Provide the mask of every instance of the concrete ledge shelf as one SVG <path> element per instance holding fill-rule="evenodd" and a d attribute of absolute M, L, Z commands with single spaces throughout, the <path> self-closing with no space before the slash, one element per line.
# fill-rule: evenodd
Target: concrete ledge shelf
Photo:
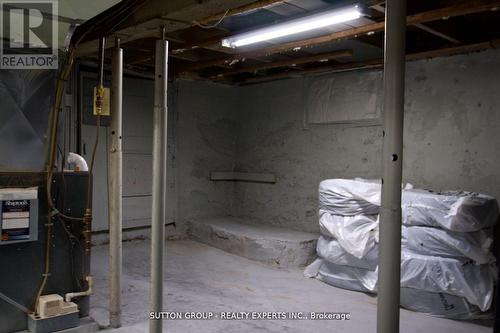
<path fill-rule="evenodd" d="M 280 267 L 299 267 L 307 265 L 314 259 L 317 239 L 318 235 L 284 228 L 265 225 L 255 223 L 255 221 L 248 219 L 227 217 L 223 218 L 218 218 L 194 220 L 188 221 L 188 233 L 191 238 L 198 241 L 237 255 L 253 260 Z"/>
<path fill-rule="evenodd" d="M 227 171 L 229 172 L 213 171 L 210 176 L 211 181 L 237 181 L 246 182 L 265 183 L 274 184 L 277 180 L 275 175 L 270 173 L 255 173 L 237 172 Z"/>

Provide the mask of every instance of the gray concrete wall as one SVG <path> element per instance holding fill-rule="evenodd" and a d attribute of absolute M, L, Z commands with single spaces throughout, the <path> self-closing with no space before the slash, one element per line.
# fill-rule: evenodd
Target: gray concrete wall
<path fill-rule="evenodd" d="M 317 231 L 317 186 L 322 179 L 344 177 L 381 177 L 382 127 L 341 124 L 308 125 L 304 119 L 307 108 L 307 91 L 312 79 L 295 79 L 239 88 L 236 108 L 239 112 L 241 130 L 239 134 L 235 169 L 239 171 L 272 172 L 279 177 L 276 185 L 241 183 L 235 185 L 233 212 L 238 215 L 255 217 L 267 223 L 308 231 Z M 420 187 L 439 189 L 460 189 L 484 192 L 500 198 L 500 135 L 500 51 L 488 51 L 480 53 L 412 62 L 407 64 L 407 77 L 405 123 L 404 180 Z M 346 91 L 356 98 L 356 86 L 369 72 L 352 72 L 352 89 Z M 331 99 L 331 107 L 336 108 L 336 100 Z M 381 90 L 372 92 L 380 98 Z M 358 98 L 367 98 L 365 93 Z"/>
<path fill-rule="evenodd" d="M 123 228 L 132 228 L 145 227 L 151 224 L 152 156 L 153 103 L 154 81 L 147 79 L 125 76 L 123 88 L 123 213 Z M 94 220 L 93 231 L 105 231 L 109 229 L 108 214 L 108 193 L 106 189 L 108 181 L 108 155 L 110 142 L 109 119 L 101 120 L 100 137 L 94 168 L 94 185 L 93 206 Z M 169 144 L 167 164 L 167 182 L 168 190 L 166 218 L 167 222 L 175 221 L 176 214 L 177 196 L 176 192 L 174 159 L 175 143 L 173 114 L 169 113 Z M 94 124 L 84 122 L 82 129 L 82 156 L 90 163 L 96 133 Z M 90 97 L 83 100 L 84 112 L 91 113 L 91 92 L 95 84 L 92 73 L 82 73 L 84 85 L 84 95 Z"/>
<path fill-rule="evenodd" d="M 209 217 L 230 215 L 232 211 L 232 201 L 234 190 L 234 184 L 229 182 L 210 182 L 210 171 L 227 171 L 233 169 L 236 153 L 236 139 L 241 125 L 238 121 L 238 110 L 234 108 L 237 99 L 236 88 L 209 83 L 199 82 L 179 81 L 176 85 L 176 93 L 173 109 L 175 116 L 176 145 L 175 164 L 177 169 L 178 189 L 178 217 L 180 222 L 187 219 L 198 217 Z"/>
<path fill-rule="evenodd" d="M 168 88 L 168 110 L 169 114 L 168 135 L 169 139 L 167 173 L 167 222 L 175 221 L 177 226 L 175 230 L 171 227 L 167 229 L 167 235 L 175 237 L 185 237 L 186 230 L 185 221 L 194 218 L 205 218 L 231 215 L 234 190 L 234 182 L 210 182 L 210 172 L 233 170 L 236 157 L 236 138 L 239 131 L 238 111 L 234 108 L 236 104 L 237 94 L 234 87 L 199 82 L 179 81 Z M 146 227 L 150 226 L 151 198 L 151 150 L 153 98 L 153 81 L 126 77 L 124 81 L 124 122 L 123 126 L 124 142 L 124 227 Z M 94 203 L 94 209 L 99 217 L 94 227 L 97 232 L 107 230 L 107 195 L 105 191 L 95 196 L 101 199 Z M 103 141 L 98 152 L 98 158 L 96 166 L 96 177 L 103 181 L 97 183 L 106 183 L 106 149 L 108 142 Z M 144 236 L 149 237 L 149 228 L 126 232 L 125 239 Z M 94 126 L 88 125 L 83 138 L 92 144 L 95 136 Z M 96 237 L 96 243 L 107 242 L 107 235 Z M 102 132 L 105 137 L 107 127 L 103 126 Z"/>
<path fill-rule="evenodd" d="M 369 178 L 378 176 L 380 171 L 381 135 L 381 128 L 376 126 L 362 127 L 346 124 L 338 125 L 306 125 L 304 119 L 305 111 L 308 106 L 306 96 L 309 79 L 303 80 L 290 80 L 243 88 L 240 94 L 249 100 L 242 103 L 244 110 L 241 115 L 242 130 L 238 144 L 239 152 L 236 169 L 240 171 L 263 172 L 275 173 L 279 179 L 276 184 L 236 183 L 234 206 L 236 212 L 242 216 L 254 216 L 265 222 L 306 231 L 318 231 L 317 204 L 317 189 L 320 181 L 327 178 L 364 176 Z"/>

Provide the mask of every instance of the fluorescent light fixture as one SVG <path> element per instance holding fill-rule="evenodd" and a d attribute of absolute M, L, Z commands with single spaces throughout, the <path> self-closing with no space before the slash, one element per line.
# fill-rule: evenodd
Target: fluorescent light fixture
<path fill-rule="evenodd" d="M 222 41 L 222 45 L 226 47 L 235 48 L 249 45 L 286 36 L 289 36 L 341 23 L 357 19 L 363 15 L 360 7 L 357 5 L 350 7 L 328 11 L 289 21 L 269 27 L 256 30 L 251 32 L 245 33 L 227 38 Z"/>

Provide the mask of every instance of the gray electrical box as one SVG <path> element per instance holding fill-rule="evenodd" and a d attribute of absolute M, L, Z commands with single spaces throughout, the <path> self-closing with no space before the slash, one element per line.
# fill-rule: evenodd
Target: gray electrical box
<path fill-rule="evenodd" d="M 24 242 L 29 242 L 38 240 L 38 187 L 30 188 L 0 188 L 0 245 L 10 244 Z"/>

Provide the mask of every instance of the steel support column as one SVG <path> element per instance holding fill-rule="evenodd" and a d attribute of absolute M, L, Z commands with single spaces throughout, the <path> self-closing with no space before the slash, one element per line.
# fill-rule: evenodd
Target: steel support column
<path fill-rule="evenodd" d="M 110 120 L 110 147 L 108 165 L 108 183 L 109 187 L 108 200 L 109 224 L 109 268 L 110 306 L 109 311 L 110 327 L 117 328 L 121 326 L 121 287 L 122 265 L 122 112 L 123 68 L 123 51 L 119 45 L 119 39 L 116 39 L 116 46 L 113 50 L 112 63 L 111 111 Z"/>
<path fill-rule="evenodd" d="M 155 67 L 154 121 L 153 142 L 152 212 L 151 249 L 151 274 L 150 297 L 150 312 L 158 313 L 162 311 L 163 301 L 163 270 L 165 235 L 166 174 L 167 144 L 167 77 L 168 55 L 168 42 L 164 39 L 156 42 Z M 150 333 L 162 333 L 162 320 L 150 319 Z"/>
<path fill-rule="evenodd" d="M 406 23 L 406 0 L 388 0 L 386 4 L 385 25 L 384 92 L 384 132 L 382 161 L 383 159 L 383 176 L 380 221 L 379 261 L 377 331 L 379 333 L 399 333 L 400 278 L 401 242 L 401 197 L 404 111 L 405 75 L 405 45 Z"/>

